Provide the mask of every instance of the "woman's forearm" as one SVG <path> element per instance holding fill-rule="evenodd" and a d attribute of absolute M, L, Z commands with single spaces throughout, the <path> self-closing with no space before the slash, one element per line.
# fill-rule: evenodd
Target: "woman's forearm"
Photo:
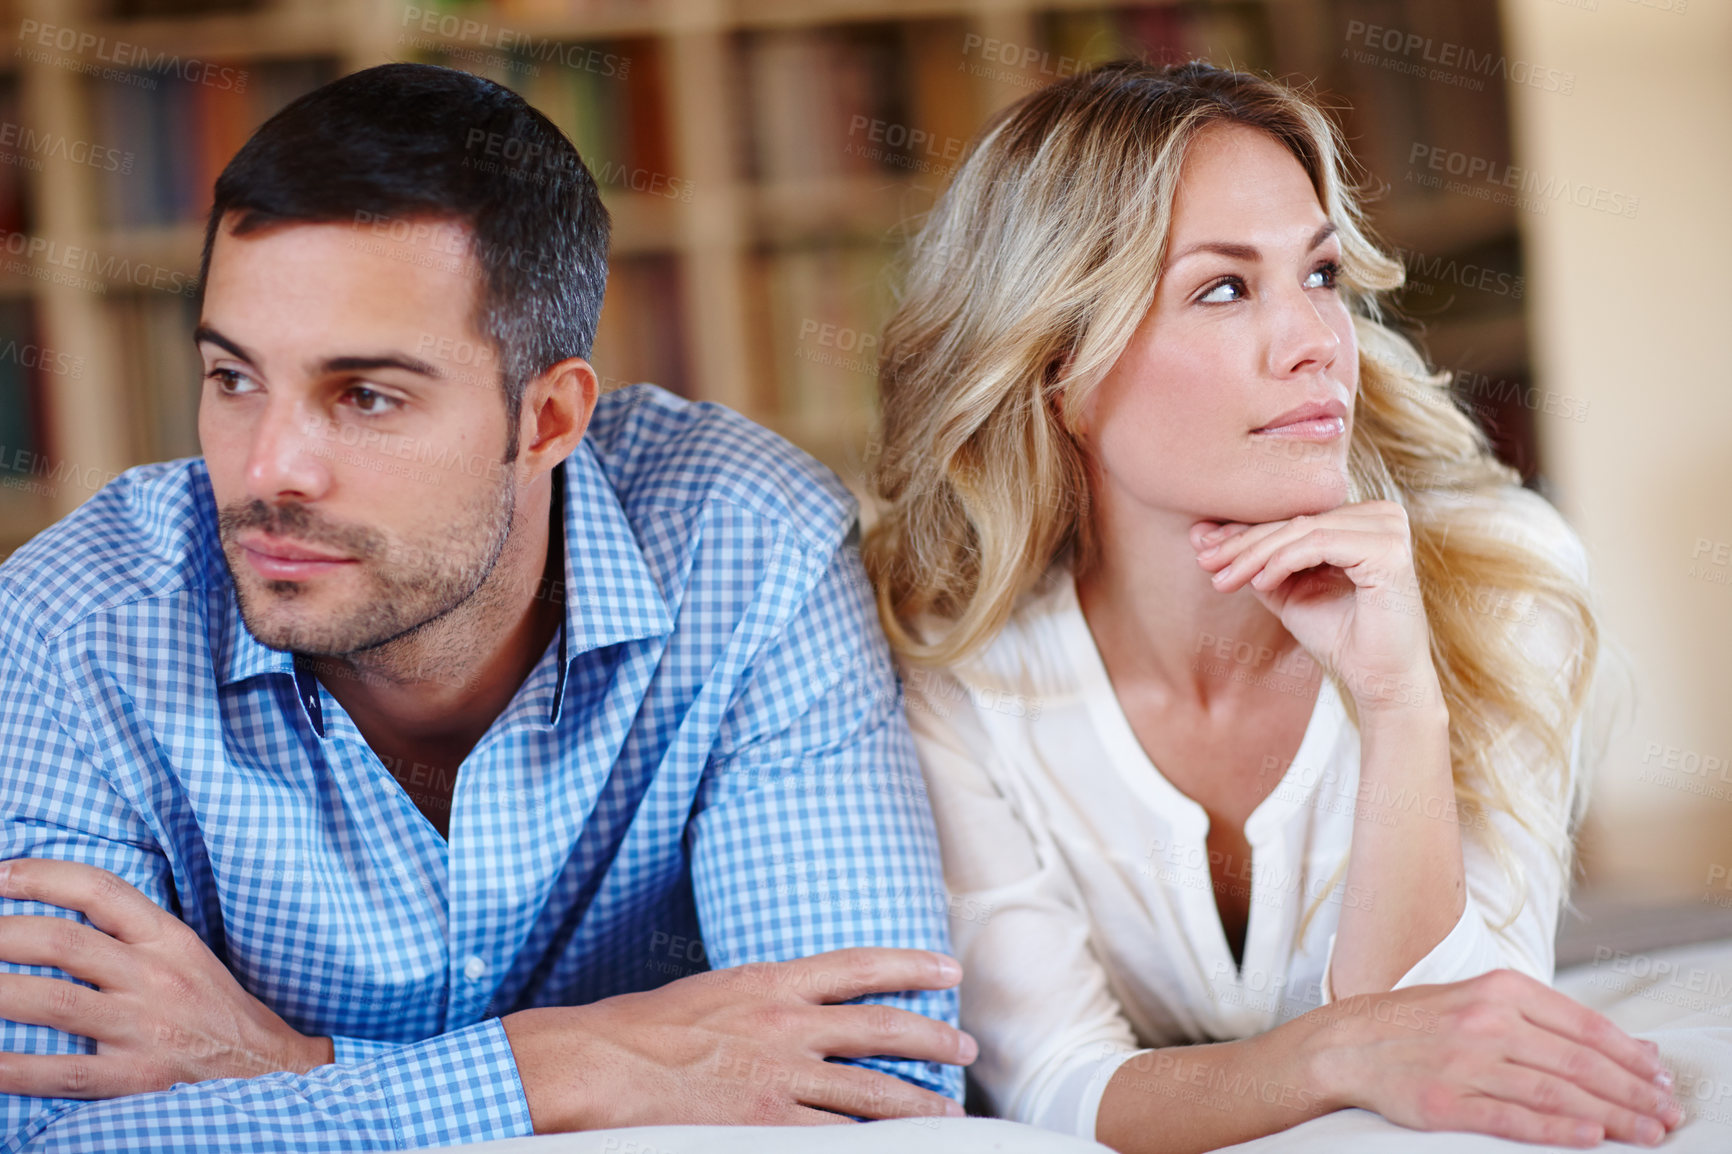
<path fill-rule="evenodd" d="M 1186 1154 L 1210 1150 L 1274 1133 L 1343 1106 L 1333 1089 L 1324 1085 L 1310 1039 L 1318 1027 L 1317 1020 L 1307 1015 L 1260 1035 L 1239 1041 L 1165 1048 L 1134 1056 L 1118 1068 L 1107 1085 L 1098 1110 L 1095 1137 L 1123 1154 Z"/>
<path fill-rule="evenodd" d="M 1306 1120 L 1349 1106 L 1374 1111 L 1395 1124 L 1423 1130 L 1471 1130 L 1534 1143 L 1592 1145 L 1603 1137 L 1652 1145 L 1682 1121 L 1682 1111 L 1669 1093 L 1656 1047 L 1637 1041 L 1570 999 L 1521 973 L 1501 971 L 1462 981 L 1347 998 L 1244 1041 L 1163 1049 L 1136 1055 L 1115 1070 L 1098 1107 L 1094 1137 L 1124 1154 L 1190 1154 L 1277 1133 Z M 1547 1063 L 1533 1063 L 1533 1054 L 1552 1053 Z"/>
<path fill-rule="evenodd" d="M 1449 752 L 1448 717 L 1433 677 L 1416 688 L 1403 688 L 1401 699 L 1374 709 L 1360 708 L 1361 768 L 1345 893 L 1357 895 L 1360 900 L 1342 903 L 1329 979 L 1335 998 L 1387 991 L 1455 927 L 1465 907 L 1466 887 Z"/>

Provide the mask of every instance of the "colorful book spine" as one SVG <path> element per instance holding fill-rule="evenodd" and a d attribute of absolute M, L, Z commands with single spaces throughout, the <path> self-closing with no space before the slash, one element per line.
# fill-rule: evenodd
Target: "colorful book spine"
<path fill-rule="evenodd" d="M 95 139 L 91 141 L 122 162 L 97 170 L 99 226 L 110 231 L 202 222 L 208 211 L 216 177 L 255 129 L 285 104 L 336 75 L 333 61 L 304 60 L 289 62 L 253 62 L 236 66 L 227 84 L 192 81 L 166 71 L 132 71 L 133 83 L 89 77 Z"/>

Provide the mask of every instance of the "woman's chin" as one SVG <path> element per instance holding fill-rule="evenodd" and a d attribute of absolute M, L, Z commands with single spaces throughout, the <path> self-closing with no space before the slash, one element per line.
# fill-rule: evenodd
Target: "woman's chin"
<path fill-rule="evenodd" d="M 1228 508 L 1242 514 L 1234 519 L 1242 523 L 1251 524 L 1285 520 L 1299 516 L 1320 514 L 1337 508 L 1349 501 L 1350 489 L 1347 477 L 1343 474 L 1300 483 L 1290 481 L 1279 485 L 1262 484 L 1255 491 L 1241 494 L 1238 500 L 1222 503 Z"/>

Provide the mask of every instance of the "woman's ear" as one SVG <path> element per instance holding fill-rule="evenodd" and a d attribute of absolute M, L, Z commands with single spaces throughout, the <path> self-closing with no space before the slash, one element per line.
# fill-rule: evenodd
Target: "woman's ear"
<path fill-rule="evenodd" d="M 1089 407 L 1086 402 L 1078 407 L 1073 420 L 1066 420 L 1066 408 L 1068 397 L 1068 387 L 1061 387 L 1052 393 L 1053 415 L 1062 428 L 1069 430 L 1075 437 L 1086 437 L 1089 432 Z"/>
<path fill-rule="evenodd" d="M 1050 415 L 1060 428 L 1069 430 L 1075 433 L 1081 433 L 1080 428 L 1075 428 L 1067 421 L 1065 410 L 1067 398 L 1067 389 L 1062 386 L 1047 393 L 1047 401 Z"/>
<path fill-rule="evenodd" d="M 1066 406 L 1068 394 L 1068 384 L 1064 383 L 1074 355 L 1074 350 L 1048 365 L 1043 375 L 1044 387 L 1048 399 L 1049 411 L 1060 427 L 1068 430 L 1077 435 L 1084 433 L 1081 412 L 1074 426 L 1066 417 Z"/>

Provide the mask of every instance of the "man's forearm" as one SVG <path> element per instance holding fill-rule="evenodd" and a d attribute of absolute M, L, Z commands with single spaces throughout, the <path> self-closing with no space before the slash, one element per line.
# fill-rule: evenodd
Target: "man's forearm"
<path fill-rule="evenodd" d="M 356 1065 L 324 1065 L 306 1074 L 277 1073 L 249 1079 L 225 1079 L 176 1086 L 173 1090 L 84 1103 L 12 1097 L 2 1099 L 10 1138 L 29 1151 L 81 1151 L 115 1147 L 116 1135 L 125 1134 L 124 1147 L 138 1154 L 178 1154 L 208 1146 L 230 1151 L 270 1151 L 314 1146 L 340 1136 L 358 1148 L 405 1149 L 500 1139 L 531 1134 L 528 1110 L 500 1021 L 492 1019 L 425 1041 L 401 1046 Z"/>

